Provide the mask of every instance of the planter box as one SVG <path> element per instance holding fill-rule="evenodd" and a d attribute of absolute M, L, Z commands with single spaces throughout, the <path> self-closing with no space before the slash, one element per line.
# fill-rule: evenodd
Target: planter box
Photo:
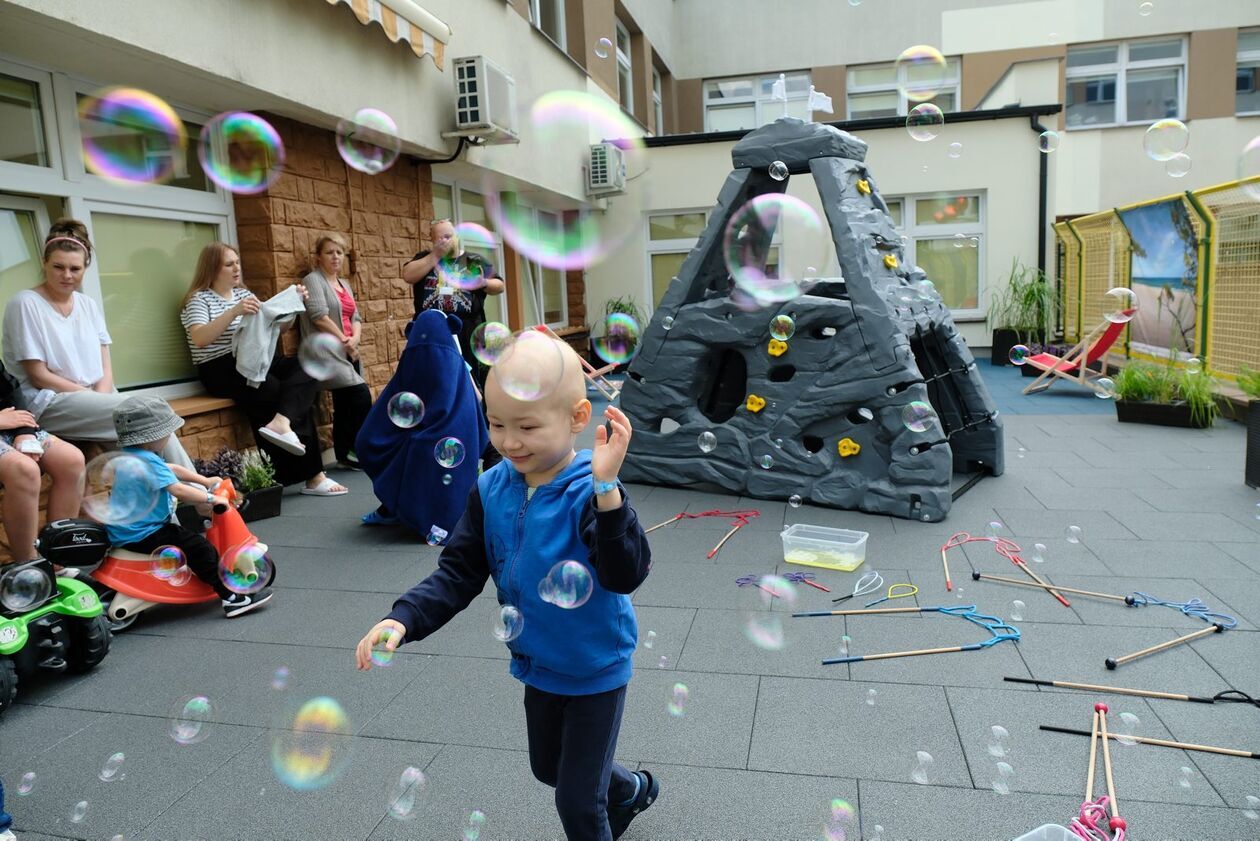
<path fill-rule="evenodd" d="M 1248 402 L 1247 419 L 1247 431 L 1245 465 L 1245 483 L 1252 488 L 1260 488 L 1260 400 L 1252 400 Z"/>
<path fill-rule="evenodd" d="M 283 491 L 283 486 L 277 485 L 249 492 L 244 495 L 238 510 L 244 522 L 251 522 L 280 515 Z"/>
<path fill-rule="evenodd" d="M 1042 346 L 1044 337 L 1042 334 L 1032 334 L 1025 340 L 1017 330 L 1000 328 L 993 331 L 991 354 L 991 365 L 996 366 L 1004 366 L 1012 364 L 1009 359 L 1009 352 L 1014 345 L 1021 344 L 1029 345 L 1030 349 Z"/>
<path fill-rule="evenodd" d="M 1187 428 L 1205 428 L 1211 424 L 1197 423 L 1192 420 L 1190 407 L 1186 404 L 1165 404 L 1134 401 L 1115 400 L 1117 417 L 1120 422 L 1138 423 Z"/>

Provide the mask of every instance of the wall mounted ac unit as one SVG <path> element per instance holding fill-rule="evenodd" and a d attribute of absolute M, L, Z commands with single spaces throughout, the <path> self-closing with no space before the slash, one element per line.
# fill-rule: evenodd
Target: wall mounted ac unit
<path fill-rule="evenodd" d="M 624 151 L 612 143 L 591 144 L 589 164 L 587 170 L 587 193 L 592 196 L 602 196 L 625 193 L 626 171 Z"/>
<path fill-rule="evenodd" d="M 519 143 L 516 121 L 516 101 L 515 80 L 500 67 L 483 56 L 457 57 L 453 62 L 456 87 L 456 131 L 443 133 L 443 137 L 481 137 L 488 143 Z"/>

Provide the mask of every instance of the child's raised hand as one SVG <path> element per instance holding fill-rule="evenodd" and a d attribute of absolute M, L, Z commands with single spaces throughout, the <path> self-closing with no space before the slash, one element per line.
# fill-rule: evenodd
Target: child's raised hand
<path fill-rule="evenodd" d="M 595 441 L 591 466 L 593 479 L 600 482 L 615 481 L 626 455 L 632 431 L 629 419 L 620 409 L 614 406 L 608 406 L 604 414 L 611 424 L 612 433 L 610 438 L 607 428 L 602 424 L 595 430 Z"/>
<path fill-rule="evenodd" d="M 356 648 L 356 669 L 365 671 L 371 668 L 371 652 L 377 644 L 384 643 L 385 651 L 392 652 L 402 643 L 406 633 L 406 628 L 398 621 L 385 619 L 375 625 L 359 642 Z"/>

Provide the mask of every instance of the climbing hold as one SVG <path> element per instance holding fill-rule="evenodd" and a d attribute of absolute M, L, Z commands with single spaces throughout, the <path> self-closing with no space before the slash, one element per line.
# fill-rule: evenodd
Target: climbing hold
<path fill-rule="evenodd" d="M 896 256 L 892 254 L 886 254 L 883 258 L 884 265 L 890 269 L 896 269 L 899 264 Z"/>
<path fill-rule="evenodd" d="M 871 192 L 871 187 L 868 179 L 861 179 L 856 182 L 856 189 L 864 195 L 869 195 Z"/>
<path fill-rule="evenodd" d="M 845 437 L 838 442 L 838 452 L 840 456 L 845 458 L 856 455 L 861 452 L 861 445 L 856 442 L 849 437 Z"/>
<path fill-rule="evenodd" d="M 776 339 L 770 339 L 768 346 L 768 353 L 774 357 L 779 357 L 788 351 L 788 345 L 786 342 Z"/>
<path fill-rule="evenodd" d="M 756 413 L 761 411 L 766 406 L 766 401 L 762 398 L 754 394 L 750 394 L 747 398 L 746 403 L 746 408 L 751 412 Z"/>

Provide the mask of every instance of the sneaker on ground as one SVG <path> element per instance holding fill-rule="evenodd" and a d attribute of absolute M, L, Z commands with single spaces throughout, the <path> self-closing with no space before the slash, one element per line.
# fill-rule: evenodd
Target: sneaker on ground
<path fill-rule="evenodd" d="M 0 832 L 0 841 L 17 841 L 16 836 L 11 830 L 5 830 L 2 832 Z"/>
<path fill-rule="evenodd" d="M 660 787 L 659 781 L 648 771 L 635 771 L 640 780 L 639 792 L 633 802 L 625 806 L 608 806 L 608 821 L 613 839 L 619 838 L 626 830 L 633 819 L 641 812 L 649 807 L 658 799 Z"/>
<path fill-rule="evenodd" d="M 230 598 L 221 600 L 225 615 L 229 618 L 235 617 L 251 611 L 261 606 L 272 598 L 273 593 L 270 588 L 265 588 L 254 594 L 241 594 L 233 593 Z"/>

